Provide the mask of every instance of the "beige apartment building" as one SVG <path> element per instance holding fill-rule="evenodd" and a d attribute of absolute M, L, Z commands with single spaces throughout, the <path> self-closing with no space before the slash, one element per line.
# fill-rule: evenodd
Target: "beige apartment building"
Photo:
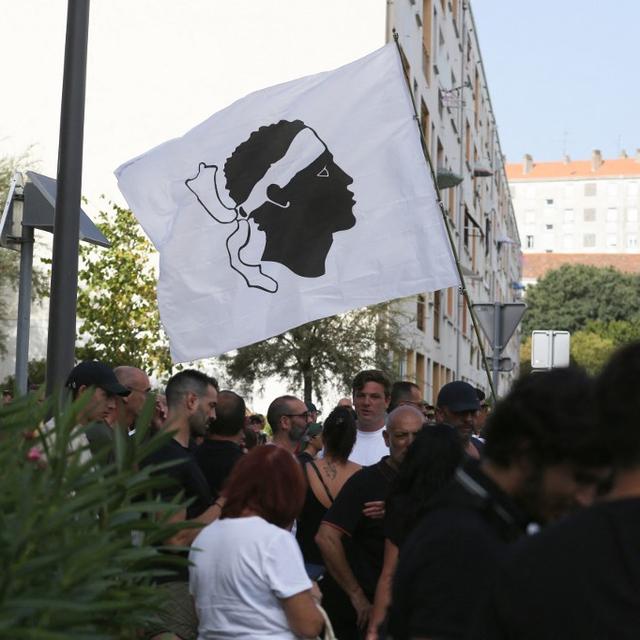
<path fill-rule="evenodd" d="M 520 242 L 486 77 L 470 2 L 459 0 L 388 0 L 387 5 L 387 40 L 391 40 L 396 30 L 406 73 L 427 148 L 438 177 L 442 198 L 473 303 L 511 302 L 520 300 L 521 261 Z M 415 381 L 423 390 L 425 399 L 434 402 L 441 385 L 459 378 L 488 391 L 487 377 L 482 367 L 479 345 L 465 300 L 457 288 L 419 295 L 404 302 L 405 310 L 413 313 L 415 320 L 406 332 L 407 350 L 400 358 L 400 372 L 404 378 Z M 514 370 L 500 374 L 498 394 L 503 394 L 517 374 L 519 361 L 518 350 L 519 337 L 517 332 L 502 353 L 514 362 Z M 490 356 L 489 343 L 483 338 L 485 349 Z"/>
<path fill-rule="evenodd" d="M 572 160 L 568 157 L 558 161 L 537 162 L 529 155 L 525 156 L 522 163 L 507 164 L 507 173 L 523 249 L 523 284 L 533 284 L 548 271 L 565 264 L 582 264 L 598 266 L 612 266 L 622 271 L 640 273 L 640 218 L 640 149 L 632 158 L 623 152 L 620 157 L 605 159 L 599 150 L 594 150 L 589 160 Z"/>

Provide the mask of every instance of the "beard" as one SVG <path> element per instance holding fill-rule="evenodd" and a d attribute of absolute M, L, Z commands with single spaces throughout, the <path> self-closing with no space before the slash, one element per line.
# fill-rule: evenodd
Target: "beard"
<path fill-rule="evenodd" d="M 194 415 L 189 416 L 189 424 L 191 435 L 195 437 L 198 436 L 203 436 L 207 433 L 208 419 L 206 413 L 199 407 Z"/>
<path fill-rule="evenodd" d="M 292 426 L 288 433 L 288 436 L 291 441 L 296 443 L 300 441 L 306 432 L 307 428 L 306 424 L 303 426 Z"/>

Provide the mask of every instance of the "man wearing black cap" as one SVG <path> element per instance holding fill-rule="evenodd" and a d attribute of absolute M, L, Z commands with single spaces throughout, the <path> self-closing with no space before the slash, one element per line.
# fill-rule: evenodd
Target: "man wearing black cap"
<path fill-rule="evenodd" d="M 73 368 L 68 377 L 65 385 L 71 392 L 73 400 L 79 398 L 85 391 L 92 390 L 92 396 L 77 416 L 77 423 L 81 425 L 89 425 L 85 433 L 91 453 L 95 455 L 104 448 L 112 448 L 114 437 L 112 429 L 105 420 L 115 409 L 116 403 L 116 396 L 124 397 L 129 395 L 130 389 L 119 383 L 112 369 L 104 363 L 97 361 L 83 361 Z"/>
<path fill-rule="evenodd" d="M 476 459 L 480 458 L 479 442 L 472 439 L 474 432 L 476 414 L 480 408 L 480 403 L 475 388 L 463 381 L 454 381 L 444 385 L 440 390 L 437 398 L 436 417 L 437 422 L 444 422 L 456 428 L 461 439 L 465 450 L 468 456 Z"/>

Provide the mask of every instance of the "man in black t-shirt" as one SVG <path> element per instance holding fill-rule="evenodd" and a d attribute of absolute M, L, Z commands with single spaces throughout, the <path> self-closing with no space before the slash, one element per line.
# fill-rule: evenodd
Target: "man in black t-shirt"
<path fill-rule="evenodd" d="M 234 465 L 243 455 L 241 444 L 244 430 L 246 409 L 244 400 L 237 394 L 232 391 L 225 390 L 218 393 L 216 412 L 216 419 L 209 424 L 208 431 L 202 444 L 195 449 L 195 458 L 207 481 L 212 496 L 217 499 L 226 480 Z"/>
<path fill-rule="evenodd" d="M 602 446 L 611 452 L 615 472 L 611 489 L 603 501 L 516 545 L 506 562 L 485 606 L 481 610 L 470 637 L 480 640 L 504 640 L 514 638 L 521 640 L 564 640 L 568 638 L 584 640 L 636 640 L 640 629 L 640 427 L 637 419 L 640 414 L 640 343 L 633 343 L 616 353 L 602 371 L 596 385 L 596 391 Z"/>
<path fill-rule="evenodd" d="M 410 444 L 423 425 L 423 415 L 417 408 L 403 405 L 389 414 L 387 426 L 383 435 L 391 454 L 374 465 L 363 468 L 348 480 L 327 512 L 319 529 L 316 539 L 329 573 L 321 583 L 323 594 L 323 604 L 329 615 L 337 637 L 343 640 L 358 639 L 361 635 L 360 629 L 365 629 L 378 578 L 382 567 L 384 548 L 383 519 L 367 515 L 367 507 L 372 503 L 385 500 L 398 468 Z"/>
<path fill-rule="evenodd" d="M 530 520 L 545 524 L 576 508 L 590 503 L 595 497 L 599 475 L 607 459 L 598 440 L 594 413 L 592 380 L 581 370 L 567 368 L 525 376 L 517 381 L 508 396 L 499 402 L 487 423 L 484 457 L 481 462 L 470 460 L 457 472 L 453 482 L 435 498 L 432 507 L 401 548 L 394 584 L 388 628 L 394 640 L 414 638 L 463 639 L 469 634 L 478 603 L 493 580 L 510 544 L 524 532 Z"/>
<path fill-rule="evenodd" d="M 156 472 L 172 478 L 173 483 L 161 492 L 162 500 L 170 500 L 182 491 L 186 500 L 191 500 L 190 504 L 172 517 L 173 521 L 188 520 L 206 525 L 220 515 L 219 505 L 213 504 L 208 484 L 197 463 L 190 447 L 190 437 L 205 435 L 208 422 L 215 418 L 218 389 L 217 380 L 195 370 L 183 370 L 170 379 L 165 390 L 168 408 L 168 418 L 163 428 L 173 432 L 173 438 L 165 445 L 155 451 L 144 461 L 144 465 L 176 461 L 174 465 Z M 188 567 L 180 567 L 176 576 L 160 581 L 166 597 L 165 605 L 158 618 L 149 630 L 154 639 L 162 637 L 162 633 L 172 633 L 185 640 L 195 639 L 197 632 L 197 620 L 188 587 Z M 190 545 L 199 532 L 200 528 L 184 528 L 164 544 L 183 547 Z"/>

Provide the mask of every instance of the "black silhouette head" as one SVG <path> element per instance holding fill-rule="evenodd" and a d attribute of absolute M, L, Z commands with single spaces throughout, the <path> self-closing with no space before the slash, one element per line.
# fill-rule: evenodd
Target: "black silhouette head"
<path fill-rule="evenodd" d="M 335 163 L 332 155 L 314 131 L 299 120 L 290 122 L 283 120 L 275 124 L 262 127 L 236 148 L 224 166 L 227 190 L 237 204 L 240 214 L 251 218 L 266 235 L 266 243 L 262 260 L 282 263 L 299 276 L 316 277 L 324 274 L 326 257 L 333 242 L 333 233 L 352 228 L 356 222 L 352 209 L 355 202 L 352 192 L 346 188 L 354 181 Z"/>

